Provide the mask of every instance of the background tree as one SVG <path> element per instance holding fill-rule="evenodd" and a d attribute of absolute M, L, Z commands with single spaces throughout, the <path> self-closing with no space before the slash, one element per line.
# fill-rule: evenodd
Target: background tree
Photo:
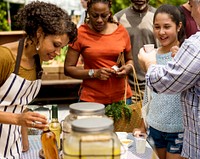
<path fill-rule="evenodd" d="M 5 2 L 0 1 L 0 31 L 8 31 L 9 29 L 9 27 L 7 19 L 7 6 Z"/>
<path fill-rule="evenodd" d="M 7 18 L 7 3 L 2 0 L 0 0 L 0 31 L 7 31 L 9 30 L 9 26 Z M 178 6 L 186 2 L 188 0 L 149 0 L 149 4 L 155 7 L 156 8 L 160 6 L 162 4 L 171 4 L 177 6 Z M 127 7 L 131 4 L 130 0 L 112 0 L 113 5 L 112 6 L 112 10 L 113 14 Z M 11 18 L 12 22 L 12 26 L 11 30 L 18 30 L 20 29 L 15 26 L 15 22 L 13 17 L 16 13 L 21 6 L 22 8 L 22 5 L 11 3 L 10 4 Z"/>
<path fill-rule="evenodd" d="M 178 6 L 188 1 L 186 0 L 149 0 L 149 4 L 156 8 L 163 4 L 171 4 L 177 6 Z M 113 0 L 112 3 L 113 3 L 112 8 L 112 12 L 115 13 L 127 7 L 132 3 L 130 1 L 132 0 Z"/>

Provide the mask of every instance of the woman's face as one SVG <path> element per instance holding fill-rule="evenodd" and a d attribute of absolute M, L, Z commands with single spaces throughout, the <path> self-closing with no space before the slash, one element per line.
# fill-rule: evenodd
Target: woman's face
<path fill-rule="evenodd" d="M 58 55 L 60 55 L 61 48 L 62 48 L 68 44 L 69 40 L 69 38 L 67 34 L 62 34 L 64 35 L 50 35 L 43 37 L 45 36 L 41 36 L 40 40 L 39 38 L 39 43 L 40 45 L 38 53 L 40 55 L 40 59 L 43 61 L 48 61 L 53 59 Z"/>
<path fill-rule="evenodd" d="M 181 24 L 177 28 L 177 25 L 175 24 L 167 13 L 158 13 L 155 18 L 154 25 L 154 34 L 159 41 L 161 45 L 162 46 L 166 47 L 170 47 L 177 43 L 178 41 L 178 31 L 180 30 Z"/>
<path fill-rule="evenodd" d="M 110 14 L 110 12 L 108 4 L 106 4 L 101 2 L 97 2 L 97 3 L 92 4 L 91 8 L 89 10 L 89 21 L 90 19 L 89 23 L 90 23 L 93 30 L 97 32 L 99 32 L 103 31 L 106 27 Z"/>

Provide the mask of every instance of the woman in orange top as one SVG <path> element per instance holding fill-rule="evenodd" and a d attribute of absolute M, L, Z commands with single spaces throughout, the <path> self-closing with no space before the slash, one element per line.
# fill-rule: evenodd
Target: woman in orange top
<path fill-rule="evenodd" d="M 65 61 L 65 74 L 78 79 L 84 79 L 80 91 L 80 100 L 90 102 L 96 102 L 104 104 L 110 104 L 124 99 L 125 87 L 125 82 L 124 77 L 132 70 L 130 64 L 133 64 L 132 59 L 130 39 L 128 34 L 125 28 L 120 24 L 114 22 L 112 14 L 110 10 L 111 8 L 111 0 L 90 0 L 87 4 L 88 8 L 87 9 L 86 23 L 80 26 L 78 30 L 78 36 L 77 40 L 74 44 L 69 46 Z M 124 52 L 125 62 L 126 65 L 120 67 L 117 71 L 112 68 L 116 64 L 118 57 L 121 52 Z M 132 94 L 130 86 L 128 84 L 127 91 L 127 104 L 131 104 L 131 98 Z M 84 69 L 75 66 L 81 54 L 84 62 Z"/>

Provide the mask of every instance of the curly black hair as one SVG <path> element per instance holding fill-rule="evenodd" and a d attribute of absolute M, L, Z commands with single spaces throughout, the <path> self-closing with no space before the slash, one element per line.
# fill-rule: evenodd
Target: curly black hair
<path fill-rule="evenodd" d="M 109 9 L 111 10 L 112 4 L 112 0 L 88 0 L 87 4 L 86 16 L 84 21 L 86 22 L 84 23 L 87 23 L 87 19 L 89 19 L 87 15 L 88 15 L 87 12 L 88 13 L 93 4 L 101 2 L 102 3 L 108 4 Z M 108 22 L 119 24 L 114 20 L 112 12 L 110 10 L 110 15 L 108 19 Z"/>
<path fill-rule="evenodd" d="M 15 16 L 16 22 L 16 24 L 22 27 L 22 28 L 26 33 L 27 39 L 28 37 L 31 41 L 36 35 L 37 30 L 40 26 L 42 28 L 45 35 L 45 36 L 52 35 L 61 35 L 66 33 L 69 37 L 69 43 L 73 43 L 76 39 L 77 35 L 77 28 L 75 24 L 73 23 L 68 15 L 65 11 L 53 4 L 38 1 L 27 4 L 22 8 L 21 8 Z"/>

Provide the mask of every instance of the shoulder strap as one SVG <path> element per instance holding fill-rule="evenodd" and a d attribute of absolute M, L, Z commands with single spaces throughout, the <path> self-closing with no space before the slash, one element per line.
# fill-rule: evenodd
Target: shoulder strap
<path fill-rule="evenodd" d="M 22 54 L 23 53 L 24 41 L 25 39 L 24 38 L 19 40 L 18 50 L 17 54 L 16 61 L 15 69 L 13 73 L 18 74 L 21 60 Z M 37 79 L 41 79 L 43 72 L 43 70 L 41 66 L 40 59 L 39 55 L 37 54 L 33 57 L 35 58 L 36 68 L 36 77 Z"/>
<path fill-rule="evenodd" d="M 23 50 L 24 44 L 24 38 L 22 39 L 20 39 L 19 42 L 17 55 L 16 59 L 16 63 L 14 73 L 17 74 L 18 74 L 19 69 L 20 65 L 21 58 Z"/>
<path fill-rule="evenodd" d="M 43 70 L 41 66 L 40 59 L 39 55 L 37 54 L 35 55 L 34 55 L 36 66 L 36 77 L 37 79 L 41 79 L 42 78 Z"/>

